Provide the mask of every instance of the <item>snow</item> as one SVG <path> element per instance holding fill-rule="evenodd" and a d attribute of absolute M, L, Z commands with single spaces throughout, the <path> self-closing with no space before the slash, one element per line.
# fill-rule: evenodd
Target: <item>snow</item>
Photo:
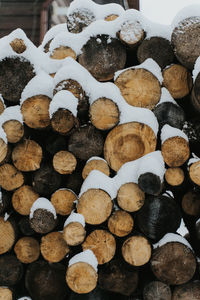
<path fill-rule="evenodd" d="M 2 114 L 0 116 L 0 126 L 2 126 L 5 122 L 13 120 L 16 120 L 22 124 L 23 124 L 23 118 L 21 113 L 20 106 L 18 105 L 14 106 L 11 106 L 6 108 Z"/>
<path fill-rule="evenodd" d="M 173 195 L 172 191 L 168 190 L 166 191 L 161 195 L 174 198 L 174 193 Z"/>
<path fill-rule="evenodd" d="M 189 167 L 190 165 L 199 161 L 200 161 L 200 158 L 193 153 L 192 152 L 192 157 L 193 158 L 189 159 L 188 164 Z"/>
<path fill-rule="evenodd" d="M 42 44 L 38 47 L 42 49 L 40 50 L 44 50 L 44 48 L 46 44 L 60 33 L 63 32 L 68 32 L 67 24 L 65 23 L 61 23 L 63 24 L 58 24 L 49 29 L 46 33 L 43 39 Z"/>
<path fill-rule="evenodd" d="M 37 199 L 33 204 L 30 210 L 30 213 L 29 218 L 32 219 L 35 211 L 38 209 L 41 209 L 46 210 L 50 212 L 54 215 L 54 219 L 56 219 L 57 218 L 56 211 L 54 207 L 51 202 L 47 199 L 43 197 L 41 197 Z"/>
<path fill-rule="evenodd" d="M 172 21 L 171 27 L 174 28 L 183 20 L 190 17 L 200 17 L 200 5 L 196 4 L 197 5 L 190 5 L 185 7 L 179 11 Z M 195 21 L 200 22 L 200 19 L 198 18 L 195 19 L 197 20 Z"/>
<path fill-rule="evenodd" d="M 198 75 L 200 71 L 200 56 L 199 56 L 196 61 L 194 65 L 194 68 L 192 73 L 193 77 L 193 82 L 195 82 L 196 78 Z"/>
<path fill-rule="evenodd" d="M 57 92 L 50 103 L 49 110 L 49 114 L 51 119 L 53 115 L 53 114 L 60 108 L 69 110 L 75 117 L 77 116 L 77 112 L 78 100 L 72 93 L 66 90 L 62 90 L 58 92 Z"/>
<path fill-rule="evenodd" d="M 76 213 L 73 211 L 72 211 L 68 218 L 66 220 L 64 224 L 64 228 L 65 227 L 69 224 L 73 222 L 77 222 L 81 224 L 84 228 L 85 226 L 85 219 L 83 215 L 78 213 Z"/>
<path fill-rule="evenodd" d="M 123 36 L 123 41 L 127 43 L 128 44 L 132 44 L 137 43 L 141 36 L 143 31 L 143 29 L 141 25 L 138 21 L 127 21 L 121 26 L 120 35 L 122 38 Z"/>
<path fill-rule="evenodd" d="M 84 262 L 90 264 L 95 270 L 97 273 L 98 269 L 97 271 L 98 262 L 96 257 L 92 250 L 86 250 L 72 257 L 69 261 L 69 267 L 74 264 L 80 262 Z"/>
<path fill-rule="evenodd" d="M 105 162 L 106 163 L 108 162 L 106 160 L 102 158 L 97 156 L 92 156 L 94 157 L 90 157 L 87 161 L 86 164 L 93 160 L 101 160 Z"/>
<path fill-rule="evenodd" d="M 4 214 L 4 221 L 6 222 L 10 216 L 7 212 Z"/>
<path fill-rule="evenodd" d="M 174 137 L 180 137 L 186 140 L 187 142 L 188 140 L 188 138 L 186 134 L 182 131 L 181 130 L 171 126 L 167 124 L 163 126 L 161 130 L 161 140 L 162 144 L 168 139 Z"/>
<path fill-rule="evenodd" d="M 81 188 L 79 196 L 79 199 L 83 193 L 90 189 L 100 189 L 106 192 L 110 195 L 111 199 L 113 199 L 115 198 L 117 194 L 117 190 L 112 178 L 109 177 L 103 173 L 97 170 L 92 170 L 84 181 Z"/>
<path fill-rule="evenodd" d="M 170 41 L 171 41 L 171 27 L 166 25 L 153 22 L 147 19 L 145 23 L 144 28 L 146 32 L 146 39 L 150 39 L 152 37 L 161 37 L 166 39 Z"/>
<path fill-rule="evenodd" d="M 161 96 L 160 100 L 157 104 L 156 106 L 162 103 L 166 102 L 170 102 L 178 106 L 178 105 L 177 103 L 171 95 L 169 91 L 164 87 L 162 88 L 161 89 Z"/>
<path fill-rule="evenodd" d="M 44 72 L 45 71 L 40 71 L 37 75 L 30 80 L 24 89 L 21 95 L 20 104 L 22 105 L 24 101 L 31 97 L 38 95 L 44 95 L 50 98 L 54 97 L 53 96 L 53 87 L 54 89 L 53 82 L 53 78 L 49 75 Z"/>
<path fill-rule="evenodd" d="M 154 250 L 155 248 L 160 247 L 168 243 L 173 242 L 177 242 L 181 243 L 185 245 L 193 251 L 192 247 L 191 246 L 186 239 L 181 236 L 177 234 L 171 233 L 167 233 L 158 243 L 154 244 L 153 245 Z"/>
<path fill-rule="evenodd" d="M 25 297 L 18 298 L 18 300 L 33 300 L 29 297 L 25 296 Z"/>
<path fill-rule="evenodd" d="M 0 190 L 0 206 L 3 202 L 2 197 L 1 187 Z"/>
<path fill-rule="evenodd" d="M 196 226 L 199 222 L 200 224 L 200 218 L 196 221 Z"/>
<path fill-rule="evenodd" d="M 7 144 L 8 143 L 7 138 L 7 136 L 3 128 L 1 126 L 0 128 L 0 138 Z"/>
<path fill-rule="evenodd" d="M 179 227 L 176 232 L 182 236 L 183 237 L 189 233 L 188 229 L 187 228 L 183 219 L 182 217 L 181 222 L 181 223 Z"/>

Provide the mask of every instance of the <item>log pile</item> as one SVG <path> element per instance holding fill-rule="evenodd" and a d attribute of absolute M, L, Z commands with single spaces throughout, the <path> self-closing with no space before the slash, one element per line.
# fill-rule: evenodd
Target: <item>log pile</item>
<path fill-rule="evenodd" d="M 90 0 L 74 0 L 70 6 L 66 24 L 58 25 L 48 31 L 39 49 L 34 46 L 22 30 L 18 29 L 0 40 L 0 240 L 0 300 L 137 300 L 165 299 L 170 300 L 196 300 L 200 299 L 200 139 L 199 129 L 200 97 L 200 62 L 199 39 L 200 17 L 193 15 L 174 23 L 171 32 L 167 26 L 159 27 L 145 19 L 139 11 L 125 10 L 117 4 L 98 5 Z"/>

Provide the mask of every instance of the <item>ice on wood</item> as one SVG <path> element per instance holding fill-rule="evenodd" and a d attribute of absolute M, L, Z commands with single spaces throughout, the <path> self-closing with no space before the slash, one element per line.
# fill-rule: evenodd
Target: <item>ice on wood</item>
<path fill-rule="evenodd" d="M 181 243 L 185 245 L 193 251 L 192 247 L 191 246 L 187 240 L 183 237 L 178 234 L 171 233 L 167 233 L 158 243 L 153 244 L 154 249 L 158 247 L 160 247 L 168 243 L 173 242 L 177 242 Z"/>
<path fill-rule="evenodd" d="M 80 262 L 84 262 L 89 264 L 95 269 L 96 273 L 97 271 L 98 262 L 96 257 L 92 250 L 87 250 L 85 251 L 84 251 L 72 257 L 69 261 L 69 267 L 74 264 Z"/>
<path fill-rule="evenodd" d="M 47 199 L 43 197 L 41 197 L 37 199 L 33 204 L 30 210 L 30 213 L 29 218 L 32 219 L 35 211 L 38 209 L 41 209 L 46 210 L 50 212 L 54 215 L 54 219 L 56 219 L 57 218 L 56 211 L 54 207 L 51 202 Z"/>
<path fill-rule="evenodd" d="M 51 102 L 49 108 L 49 114 L 51 119 L 53 115 L 57 110 L 62 109 L 66 109 L 70 111 L 71 111 L 74 116 L 77 116 L 77 112 L 78 100 L 71 92 L 64 90 L 62 90 L 57 93 L 56 93 Z"/>
<path fill-rule="evenodd" d="M 65 227 L 69 224 L 73 222 L 76 222 L 80 223 L 84 228 L 85 226 L 85 219 L 83 215 L 78 213 L 75 213 L 73 210 L 72 212 L 66 220 L 63 227 Z"/>
<path fill-rule="evenodd" d="M 2 114 L 0 116 L 0 127 L 6 122 L 12 120 L 16 120 L 20 122 L 22 125 L 23 123 L 23 118 L 20 110 L 20 106 L 18 105 L 14 105 L 16 106 L 11 106 L 6 108 Z"/>
<path fill-rule="evenodd" d="M 167 124 L 163 126 L 161 132 L 161 140 L 162 144 L 168 139 L 174 137 L 180 137 L 186 140 L 187 142 L 188 140 L 188 138 L 186 134 L 182 131 L 181 130 L 171 126 Z"/>

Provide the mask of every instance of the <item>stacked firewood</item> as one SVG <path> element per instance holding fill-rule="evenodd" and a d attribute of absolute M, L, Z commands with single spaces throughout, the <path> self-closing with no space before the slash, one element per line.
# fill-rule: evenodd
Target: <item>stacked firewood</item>
<path fill-rule="evenodd" d="M 74 0 L 69 9 L 66 24 L 57 25 L 48 31 L 39 49 L 34 46 L 22 30 L 18 29 L 0 40 L 0 247 L 0 300 L 107 300 L 116 299 L 133 300 L 171 300 L 200 300 L 200 123 L 199 119 L 200 107 L 200 14 L 191 9 L 177 17 L 171 27 L 151 23 L 135 10 L 126 10 L 116 4 L 98 5 L 89 0 Z"/>

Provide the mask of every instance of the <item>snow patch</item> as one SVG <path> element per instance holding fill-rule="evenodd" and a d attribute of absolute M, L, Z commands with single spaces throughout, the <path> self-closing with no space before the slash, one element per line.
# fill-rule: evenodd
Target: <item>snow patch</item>
<path fill-rule="evenodd" d="M 196 20 L 197 24 L 198 22 L 199 24 L 200 20 L 198 17 L 200 17 L 200 5 L 198 4 L 194 4 L 196 5 L 190 5 L 185 7 L 178 12 L 172 21 L 171 28 L 172 26 L 172 30 L 177 26 L 178 26 L 180 22 L 188 18 L 193 17 L 197 17 Z"/>
<path fill-rule="evenodd" d="M 60 108 L 69 110 L 75 117 L 77 116 L 77 112 L 78 100 L 72 93 L 66 90 L 62 90 L 58 92 L 57 92 L 53 98 L 50 104 L 49 109 L 49 114 L 51 119 L 53 115 L 57 110 L 61 109 Z"/>
<path fill-rule="evenodd" d="M 177 103 L 171 95 L 169 91 L 164 87 L 162 88 L 161 89 L 161 96 L 160 100 L 156 105 L 157 107 L 160 103 L 161 104 L 165 102 L 170 102 L 178 106 L 178 104 Z"/>
<path fill-rule="evenodd" d="M 181 236 L 177 234 L 172 233 L 168 233 L 157 243 L 153 244 L 153 248 L 161 247 L 166 244 L 172 242 L 177 242 L 181 243 L 185 245 L 193 251 L 192 247 L 191 246 L 186 239 Z"/>
<path fill-rule="evenodd" d="M 68 32 L 67 24 L 65 23 L 61 23 L 63 24 L 59 24 L 55 25 L 47 31 L 43 39 L 42 43 L 39 47 L 43 52 L 44 50 L 44 48 L 46 44 L 60 33 L 63 32 Z"/>
<path fill-rule="evenodd" d="M 1 126 L 0 128 L 0 138 L 7 144 L 8 143 L 7 138 L 7 136 L 3 128 Z"/>
<path fill-rule="evenodd" d="M 194 68 L 192 72 L 193 78 L 193 83 L 194 83 L 200 71 L 200 56 L 199 56 L 196 61 L 194 65 Z"/>
<path fill-rule="evenodd" d="M 87 160 L 86 164 L 91 161 L 94 160 L 101 160 L 107 163 L 107 161 L 106 160 L 102 158 L 97 156 L 92 156 L 94 157 L 91 157 Z"/>
<path fill-rule="evenodd" d="M 188 229 L 187 228 L 183 219 L 182 217 L 180 225 L 176 232 L 182 236 L 183 237 L 189 233 Z"/>
<path fill-rule="evenodd" d="M 5 122 L 13 120 L 16 120 L 22 124 L 23 124 L 23 118 L 21 113 L 20 106 L 18 105 L 14 106 L 11 106 L 6 108 L 2 114 L 0 116 L 0 126 L 2 126 Z"/>
<path fill-rule="evenodd" d="M 182 131 L 181 130 L 171 126 L 167 124 L 163 126 L 161 130 L 161 140 L 162 144 L 168 139 L 174 137 L 180 137 L 184 139 L 188 142 L 188 138 L 186 134 Z"/>
<path fill-rule="evenodd" d="M 32 219 L 35 211 L 39 209 L 41 209 L 46 210 L 50 212 L 54 215 L 54 219 L 56 219 L 57 218 L 56 211 L 54 207 L 51 202 L 47 199 L 43 197 L 39 198 L 33 203 L 33 204 L 30 210 L 30 213 L 29 218 Z"/>
<path fill-rule="evenodd" d="M 74 264 L 80 262 L 84 262 L 89 264 L 94 268 L 97 273 L 98 269 L 97 271 L 98 262 L 97 259 L 94 253 L 90 250 L 85 250 L 87 251 L 84 251 L 72 257 L 69 261 L 69 267 Z"/>
<path fill-rule="evenodd" d="M 73 211 L 72 211 L 68 218 L 66 220 L 64 224 L 64 228 L 65 227 L 69 224 L 73 222 L 77 222 L 81 224 L 84 228 L 85 226 L 85 219 L 83 215 L 78 213 L 76 213 Z"/>
<path fill-rule="evenodd" d="M 4 222 L 6 222 L 10 216 L 7 212 L 4 214 Z"/>
<path fill-rule="evenodd" d="M 200 158 L 193 153 L 192 152 L 192 157 L 193 158 L 189 159 L 188 164 L 189 167 L 190 165 L 199 161 L 200 161 Z"/>

